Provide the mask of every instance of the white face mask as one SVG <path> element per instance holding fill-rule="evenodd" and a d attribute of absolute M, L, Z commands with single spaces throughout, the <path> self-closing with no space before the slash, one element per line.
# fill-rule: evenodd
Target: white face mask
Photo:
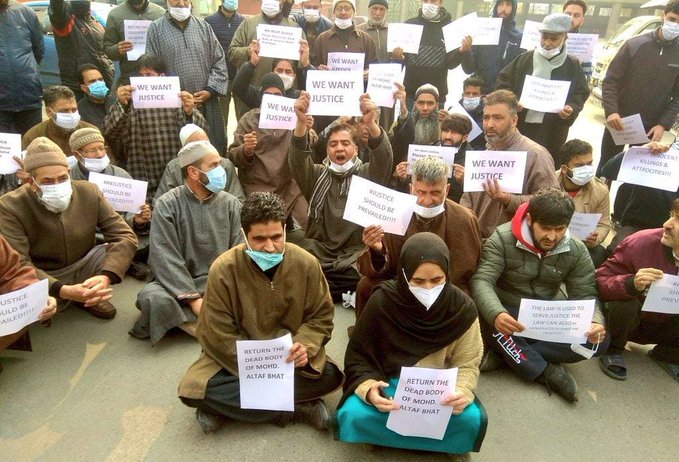
<path fill-rule="evenodd" d="M 670 41 L 674 39 L 679 36 L 679 24 L 665 21 L 662 26 L 662 34 L 665 40 Z"/>
<path fill-rule="evenodd" d="M 354 159 L 352 159 L 342 164 L 337 164 L 331 161 L 329 161 L 329 168 L 332 172 L 341 174 L 345 173 L 351 169 L 354 165 L 355 164 Z"/>
<path fill-rule="evenodd" d="M 320 19 L 320 10 L 314 9 L 303 9 L 303 15 L 307 22 L 312 23 L 312 24 L 317 23 Z"/>
<path fill-rule="evenodd" d="M 34 178 L 35 183 L 40 189 L 42 194 L 41 194 L 40 199 L 47 209 L 55 213 L 60 213 L 66 210 L 70 204 L 72 193 L 72 188 L 70 179 L 64 182 L 52 185 L 40 185 Z"/>
<path fill-rule="evenodd" d="M 556 56 L 561 52 L 561 47 L 556 48 L 551 50 L 548 50 L 539 45 L 536 49 L 540 55 L 541 55 L 547 59 L 551 59 Z"/>
<path fill-rule="evenodd" d="M 262 13 L 269 18 L 273 18 L 280 13 L 280 4 L 278 0 L 263 0 L 261 8 Z"/>
<path fill-rule="evenodd" d="M 426 3 L 422 4 L 422 16 L 426 19 L 430 20 L 435 18 L 437 15 L 439 11 L 439 7 L 440 6 L 429 3 Z"/>
<path fill-rule="evenodd" d="M 103 158 L 82 158 L 81 163 L 85 169 L 89 171 L 98 173 L 106 169 L 110 163 L 110 160 L 107 154 Z"/>
<path fill-rule="evenodd" d="M 292 86 L 294 82 L 294 77 L 291 76 L 286 74 L 277 74 L 281 79 L 283 82 L 284 86 L 284 90 L 288 90 L 293 87 Z"/>
<path fill-rule="evenodd" d="M 444 203 L 440 204 L 440 205 L 432 207 L 425 207 L 415 204 L 414 208 L 414 212 L 419 216 L 426 219 L 435 217 L 439 215 L 444 212 L 445 208 Z"/>
<path fill-rule="evenodd" d="M 480 104 L 481 97 L 463 97 L 463 99 L 462 106 L 468 111 L 476 109 Z"/>
<path fill-rule="evenodd" d="M 191 8 L 175 7 L 170 7 L 170 16 L 176 20 L 180 22 L 186 21 L 191 15 Z"/>
<path fill-rule="evenodd" d="M 62 113 L 60 112 L 56 113 L 55 123 L 60 127 L 66 130 L 75 130 L 80 122 L 81 119 L 79 114 L 77 111 L 73 113 Z"/>
<path fill-rule="evenodd" d="M 353 23 L 351 18 L 347 19 L 334 18 L 334 24 L 340 29 L 346 29 L 352 26 Z"/>
<path fill-rule="evenodd" d="M 443 290 L 445 286 L 445 282 L 441 284 L 435 286 L 430 289 L 414 286 L 408 282 L 408 286 L 410 291 L 413 295 L 426 309 L 428 311 L 438 298 Z M 408 281 L 404 270 L 402 270 L 404 278 Z"/>
<path fill-rule="evenodd" d="M 584 165 L 586 166 L 577 167 L 572 169 L 572 177 L 569 178 L 575 185 L 583 186 L 592 180 L 595 175 L 595 170 L 593 166 Z"/>

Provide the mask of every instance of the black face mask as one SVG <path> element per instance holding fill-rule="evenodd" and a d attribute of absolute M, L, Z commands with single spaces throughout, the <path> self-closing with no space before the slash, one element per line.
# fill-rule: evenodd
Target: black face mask
<path fill-rule="evenodd" d="M 128 0 L 128 4 L 130 4 L 130 6 L 137 8 L 145 4 L 146 0 Z"/>
<path fill-rule="evenodd" d="M 289 15 L 291 11 L 293 4 L 292 2 L 284 2 L 283 6 L 281 7 L 281 11 L 282 17 L 287 18 L 288 18 Z"/>
<path fill-rule="evenodd" d="M 81 17 L 85 17 L 89 15 L 91 11 L 91 5 L 90 7 L 91 2 L 89 1 L 76 0 L 70 2 L 71 12 L 77 16 Z"/>

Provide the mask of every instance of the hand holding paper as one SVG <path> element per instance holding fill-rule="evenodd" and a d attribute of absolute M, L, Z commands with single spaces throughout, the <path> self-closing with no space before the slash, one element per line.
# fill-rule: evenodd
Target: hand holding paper
<path fill-rule="evenodd" d="M 510 313 L 504 312 L 498 315 L 495 319 L 494 324 L 495 329 L 499 332 L 506 335 L 512 335 L 516 332 L 523 332 L 526 328 L 509 314 Z"/>
<path fill-rule="evenodd" d="M 286 359 L 286 363 L 294 362 L 295 367 L 297 368 L 306 366 L 308 362 L 308 352 L 306 347 L 299 342 L 295 342 L 292 346 L 289 351 L 289 355 Z"/>
<path fill-rule="evenodd" d="M 369 390 L 367 395 L 368 401 L 372 404 L 381 412 L 389 412 L 393 410 L 397 410 L 401 407 L 394 402 L 392 397 L 388 397 L 382 389 L 390 386 L 386 382 L 378 381 L 373 384 Z"/>
<path fill-rule="evenodd" d="M 259 53 L 260 49 L 258 40 L 253 39 L 248 46 L 248 56 L 249 54 L 251 64 L 256 67 L 260 63 L 260 58 Z"/>
<path fill-rule="evenodd" d="M 444 398 L 441 402 L 441 404 L 453 407 L 452 415 L 457 415 L 461 414 L 464 410 L 470 403 L 463 393 L 459 392 L 456 392 Z"/>
<path fill-rule="evenodd" d="M 362 235 L 362 240 L 365 245 L 375 252 L 379 254 L 383 254 L 383 242 L 384 232 L 383 228 L 379 225 L 371 225 L 364 228 Z"/>

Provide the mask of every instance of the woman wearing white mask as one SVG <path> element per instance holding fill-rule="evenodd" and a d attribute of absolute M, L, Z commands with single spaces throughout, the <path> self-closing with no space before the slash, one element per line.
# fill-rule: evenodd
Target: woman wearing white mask
<path fill-rule="evenodd" d="M 431 233 L 418 233 L 407 240 L 400 254 L 398 274 L 396 278 L 380 284 L 370 299 L 350 338 L 345 357 L 345 375 L 344 393 L 337 412 L 338 438 L 342 441 L 372 444 L 383 446 L 441 452 L 455 455 L 453 460 L 468 460 L 468 451 L 479 451 L 484 436 L 487 420 L 484 408 L 474 395 L 483 348 L 476 307 L 472 299 L 446 280 L 450 262 L 449 250 L 441 238 Z M 387 429 L 387 421 L 390 411 L 398 411 L 401 407 L 394 397 L 402 367 L 417 367 L 437 369 L 459 368 L 455 389 L 440 389 L 436 404 L 452 407 L 452 414 L 442 439 L 402 436 Z"/>

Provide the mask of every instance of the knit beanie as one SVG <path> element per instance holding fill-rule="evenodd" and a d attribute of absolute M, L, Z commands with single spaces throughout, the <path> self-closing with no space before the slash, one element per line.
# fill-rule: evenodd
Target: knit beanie
<path fill-rule="evenodd" d="M 333 5 L 333 11 L 334 13 L 335 9 L 339 3 L 349 3 L 352 7 L 355 13 L 356 9 L 355 2 L 355 0 L 334 0 Z"/>
<path fill-rule="evenodd" d="M 262 79 L 260 80 L 261 90 L 263 94 L 266 89 L 273 87 L 280 89 L 281 93 L 285 92 L 284 84 L 280 76 L 272 72 L 270 72 L 263 75 Z"/>
<path fill-rule="evenodd" d="M 69 144 L 72 151 L 76 151 L 89 144 L 98 141 L 103 143 L 105 142 L 104 138 L 99 130 L 95 128 L 87 127 L 89 128 L 82 128 L 77 130 L 72 133 L 69 139 Z"/>
<path fill-rule="evenodd" d="M 369 8 L 375 5 L 379 5 L 383 6 L 387 9 L 389 8 L 388 1 L 389 0 L 370 0 L 369 3 Z"/>
<path fill-rule="evenodd" d="M 46 137 L 38 137 L 31 142 L 27 148 L 24 160 L 24 169 L 29 173 L 40 167 L 47 166 L 59 165 L 69 168 L 66 156 L 58 145 Z"/>
<path fill-rule="evenodd" d="M 177 157 L 178 157 L 180 168 L 182 168 L 195 162 L 207 155 L 213 152 L 219 152 L 209 141 L 201 140 L 200 141 L 190 142 L 180 149 Z"/>
<path fill-rule="evenodd" d="M 434 96 L 437 102 L 439 101 L 439 94 L 438 90 L 434 85 L 430 84 L 425 84 L 421 86 L 416 90 L 415 99 L 416 101 L 419 96 L 419 95 L 424 93 L 428 93 Z"/>

